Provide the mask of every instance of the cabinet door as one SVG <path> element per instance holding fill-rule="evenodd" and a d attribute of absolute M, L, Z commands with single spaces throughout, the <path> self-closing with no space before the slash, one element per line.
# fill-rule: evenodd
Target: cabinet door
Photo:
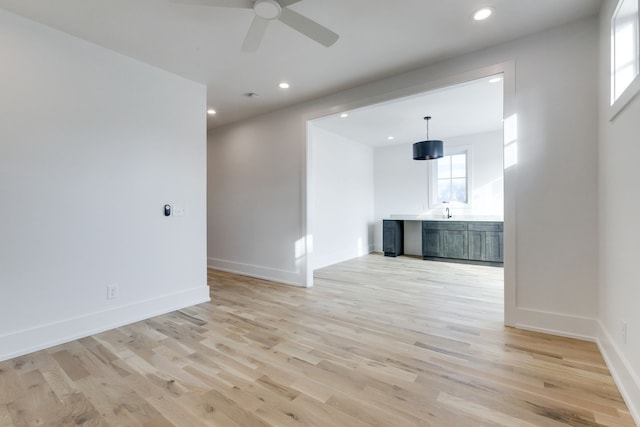
<path fill-rule="evenodd" d="M 442 256 L 448 258 L 465 259 L 469 259 L 468 234 L 466 230 L 462 231 L 444 230 L 443 233 L 444 252 Z"/>
<path fill-rule="evenodd" d="M 499 262 L 503 262 L 503 232 L 486 232 L 485 256 L 484 260 L 488 261 Z"/>
<path fill-rule="evenodd" d="M 396 247 L 395 243 L 396 237 L 396 232 L 395 227 L 391 227 L 386 224 L 383 228 L 383 250 L 385 254 L 392 253 L 396 253 Z"/>
<path fill-rule="evenodd" d="M 486 255 L 485 244 L 486 246 L 486 233 L 483 231 L 469 231 L 469 260 L 484 260 Z"/>
<path fill-rule="evenodd" d="M 469 259 L 472 260 L 496 262 L 503 262 L 503 232 L 493 231 L 469 231 Z"/>
<path fill-rule="evenodd" d="M 443 255 L 442 232 L 436 229 L 424 228 L 423 226 L 422 235 L 422 252 L 423 256 L 442 257 Z"/>
<path fill-rule="evenodd" d="M 401 221 L 383 220 L 383 249 L 385 256 L 397 256 L 403 254 L 403 222 Z"/>

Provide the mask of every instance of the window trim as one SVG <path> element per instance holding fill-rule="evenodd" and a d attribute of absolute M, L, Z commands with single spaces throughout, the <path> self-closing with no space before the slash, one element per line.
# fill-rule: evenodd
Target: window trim
<path fill-rule="evenodd" d="M 466 179 L 467 203 L 455 202 L 437 203 L 437 196 L 438 192 L 437 185 L 438 180 L 437 173 L 437 161 L 429 161 L 428 205 L 430 209 L 443 208 L 448 207 L 460 209 L 472 209 L 472 151 L 471 146 L 466 145 L 464 146 L 458 146 L 446 151 L 444 157 L 462 154 L 466 154 Z"/>
<path fill-rule="evenodd" d="M 609 78 L 610 76 L 609 93 L 609 121 L 613 121 L 618 114 L 640 93 L 640 0 L 638 0 L 638 13 L 636 16 L 637 24 L 636 39 L 636 57 L 638 73 L 632 81 L 618 97 L 614 101 L 615 67 L 615 62 L 614 58 L 615 52 L 615 31 L 614 20 L 622 5 L 623 0 L 618 0 L 609 20 L 610 30 L 610 56 L 609 54 L 610 67 Z"/>

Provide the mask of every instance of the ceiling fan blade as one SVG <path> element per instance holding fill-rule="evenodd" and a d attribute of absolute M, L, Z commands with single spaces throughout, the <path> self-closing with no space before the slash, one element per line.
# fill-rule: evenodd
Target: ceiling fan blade
<path fill-rule="evenodd" d="M 297 3 L 302 0 L 280 0 L 277 2 L 281 5 L 279 6 L 283 7 L 283 8 L 293 4 Z"/>
<path fill-rule="evenodd" d="M 252 0 L 169 0 L 173 3 L 202 6 L 221 7 L 234 8 L 249 9 L 253 9 L 254 1 Z"/>
<path fill-rule="evenodd" d="M 253 21 L 244 40 L 241 50 L 245 52 L 251 52 L 256 51 L 260 44 L 264 36 L 266 29 L 268 25 L 269 21 L 258 16 L 255 16 Z"/>
<path fill-rule="evenodd" d="M 284 23 L 299 32 L 305 35 L 315 41 L 327 47 L 331 46 L 333 44 L 338 40 L 339 36 L 334 32 L 304 16 L 287 8 L 283 7 L 279 19 Z"/>

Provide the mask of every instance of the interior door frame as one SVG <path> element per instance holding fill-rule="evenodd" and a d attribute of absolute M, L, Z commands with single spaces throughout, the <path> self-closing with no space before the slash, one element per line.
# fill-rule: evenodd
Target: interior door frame
<path fill-rule="evenodd" d="M 499 74 L 503 76 L 503 140 L 506 147 L 517 150 L 517 130 L 515 61 L 511 60 L 459 73 L 437 78 L 425 78 L 422 83 L 393 90 L 382 90 L 376 94 L 368 93 L 353 96 L 351 100 L 322 108 L 306 117 L 306 146 L 303 153 L 305 170 L 304 174 L 302 214 L 306 246 L 304 266 L 307 287 L 313 286 L 313 205 L 312 156 L 313 120 L 343 111 L 351 110 L 397 99 Z M 516 216 L 517 162 L 510 164 L 504 163 L 504 297 L 504 325 L 515 326 L 517 313 L 516 282 Z M 502 159 L 507 158 L 506 152 Z"/>

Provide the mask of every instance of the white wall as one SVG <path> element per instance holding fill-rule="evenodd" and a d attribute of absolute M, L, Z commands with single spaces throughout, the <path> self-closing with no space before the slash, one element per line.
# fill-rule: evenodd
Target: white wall
<path fill-rule="evenodd" d="M 226 126 L 210 132 L 207 152 L 208 194 L 208 265 L 215 268 L 270 279 L 301 286 L 305 284 L 304 267 L 306 246 L 303 214 L 304 186 L 301 176 L 303 170 L 306 123 L 295 116 L 284 116 L 275 121 L 269 116 L 262 116 L 251 121 L 251 126 Z"/>
<path fill-rule="evenodd" d="M 637 306 L 640 299 L 640 286 L 637 264 L 640 253 L 640 229 L 636 226 L 640 213 L 640 198 L 637 193 L 640 180 L 640 171 L 637 166 L 640 150 L 638 139 L 640 132 L 640 98 L 636 97 L 616 118 L 610 121 L 609 103 L 610 85 L 610 29 L 609 24 L 615 1 L 609 0 L 604 3 L 601 18 L 600 41 L 600 104 L 599 179 L 599 269 L 600 291 L 599 295 L 600 309 L 600 344 L 620 387 L 624 392 L 628 405 L 634 414 L 636 422 L 640 425 L 640 311 Z M 627 343 L 622 339 L 621 324 L 623 320 L 627 322 Z"/>
<path fill-rule="evenodd" d="M 373 249 L 373 202 L 374 198 L 373 149 L 365 145 L 335 134 L 311 124 L 309 133 L 311 162 L 309 172 L 311 195 L 310 201 L 312 221 L 311 232 L 313 239 L 312 268 L 316 269 L 370 253 Z"/>
<path fill-rule="evenodd" d="M 596 169 L 597 125 L 597 21 L 588 21 L 544 34 L 522 45 L 523 56 L 516 64 L 517 82 L 518 154 L 517 178 L 517 307 L 540 313 L 547 312 L 571 316 L 578 320 L 582 318 L 594 319 L 597 312 L 597 236 Z M 548 329 L 565 328 L 565 321 L 548 326 Z"/>
<path fill-rule="evenodd" d="M 258 273 L 269 278 L 304 285 L 307 281 L 305 254 L 293 251 L 296 241 L 306 236 L 306 120 L 420 92 L 455 82 L 456 78 L 474 78 L 472 71 L 514 60 L 516 71 L 514 105 L 518 121 L 519 164 L 512 169 L 510 185 L 516 188 L 517 198 L 504 201 L 516 211 L 514 217 L 505 218 L 505 228 L 513 227 L 515 270 L 513 325 L 578 336 L 593 335 L 597 308 L 597 214 L 596 189 L 598 22 L 593 18 L 406 73 L 266 115 L 213 129 L 209 136 L 211 174 L 209 178 L 209 246 L 210 265 L 231 265 L 238 271 L 251 275 Z M 255 226 L 256 222 L 272 223 L 279 218 L 275 226 Z M 262 205 L 249 202 L 264 194 Z"/>
<path fill-rule="evenodd" d="M 0 294 L 0 359 L 5 359 L 81 336 L 208 300 L 206 280 L 205 155 L 205 87 L 0 10 L 0 158 Z M 182 218 L 164 218 L 162 208 L 165 203 L 181 203 L 189 212 Z M 119 284 L 119 299 L 106 300 L 106 291 L 108 284 Z"/>
<path fill-rule="evenodd" d="M 375 199 L 374 208 L 376 226 L 375 237 L 375 250 L 381 252 L 382 218 L 388 218 L 392 214 L 420 214 L 428 210 L 427 202 L 428 198 L 429 169 L 427 161 L 415 161 L 412 157 L 412 144 L 403 144 L 385 147 L 378 147 L 374 149 L 374 189 Z"/>
<path fill-rule="evenodd" d="M 412 144 L 403 144 L 385 147 L 379 147 L 374 150 L 375 218 L 374 249 L 382 253 L 382 220 L 393 215 L 441 215 L 445 212 L 442 208 L 430 209 L 428 201 L 431 176 L 429 161 L 415 161 L 412 157 Z M 451 208 L 452 215 L 481 215 L 502 216 L 504 207 L 503 174 L 503 136 L 502 131 L 448 138 L 444 143 L 445 154 L 465 148 L 469 152 L 468 157 L 470 173 L 470 194 L 471 200 L 470 209 Z M 421 232 L 418 224 L 405 222 L 405 253 L 413 255 L 421 255 Z"/>

